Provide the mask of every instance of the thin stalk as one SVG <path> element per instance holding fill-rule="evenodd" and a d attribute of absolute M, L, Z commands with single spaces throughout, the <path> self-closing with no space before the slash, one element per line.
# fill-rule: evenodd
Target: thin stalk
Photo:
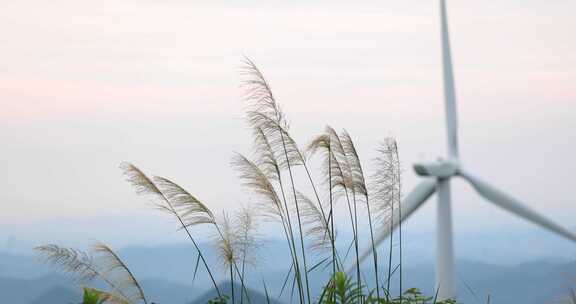
<path fill-rule="evenodd" d="M 325 223 L 328 223 L 327 219 L 325 215 L 323 206 L 319 197 L 319 195 L 314 182 L 311 175 L 309 170 L 308 167 L 304 161 L 303 160 L 303 165 L 307 174 L 309 180 L 314 193 L 318 203 L 319 207 L 319 208 L 324 219 Z M 301 158 L 303 159 L 302 155 Z"/>
<path fill-rule="evenodd" d="M 380 296 L 379 286 L 378 265 L 377 250 L 376 250 L 373 231 L 372 220 L 369 201 L 368 194 L 366 193 L 367 212 L 368 212 L 369 225 L 373 255 L 375 277 L 375 280 L 377 297 L 379 300 Z"/>
<path fill-rule="evenodd" d="M 303 232 L 299 208 L 295 186 L 289 158 L 284 137 L 282 130 L 279 130 L 283 144 L 283 148 L 287 163 L 287 167 L 289 172 L 290 179 L 293 192 L 296 209 L 299 229 L 301 248 L 304 267 L 304 271 L 306 287 L 308 303 L 311 304 L 310 290 L 309 287 L 308 275 L 305 248 L 304 243 Z"/>
<path fill-rule="evenodd" d="M 402 304 L 403 280 L 402 257 L 402 219 L 401 196 L 401 185 L 400 172 L 399 157 L 397 145 L 395 145 L 395 150 L 396 158 L 398 163 L 396 167 L 397 172 L 396 172 L 395 176 L 397 180 L 398 188 L 398 192 L 397 194 L 398 198 L 399 228 L 399 267 L 399 276 L 400 300 L 400 304 Z"/>
<path fill-rule="evenodd" d="M 199 255 L 206 269 L 215 288 L 219 297 L 221 297 L 221 293 L 219 289 L 212 273 L 198 245 L 192 236 L 187 228 L 185 228 L 185 230 L 189 238 L 192 242 L 198 252 Z M 179 219 L 183 226 L 184 226 L 180 218 Z"/>
<path fill-rule="evenodd" d="M 231 264 L 234 268 L 239 277 L 241 284 L 241 288 L 245 290 L 248 303 L 251 303 L 250 298 L 247 292 L 245 284 L 244 279 L 239 270 L 237 264 L 235 260 L 233 260 Z M 226 238 L 224 236 L 219 227 L 215 222 L 214 225 L 219 235 L 225 243 L 226 242 L 227 242 Z"/>
<path fill-rule="evenodd" d="M 328 169 L 329 179 L 328 177 L 329 185 L 329 196 L 330 210 L 331 230 L 332 236 L 331 240 L 332 244 L 333 266 L 333 271 L 331 279 L 332 281 L 335 276 L 336 272 L 336 265 L 335 258 L 336 260 L 335 245 L 334 224 L 333 201 L 332 183 L 331 164 L 331 147 L 329 144 L 328 159 Z M 332 300 L 335 302 L 335 294 Z"/>
<path fill-rule="evenodd" d="M 180 223 L 182 227 L 186 232 L 189 238 L 193 244 L 199 255 L 206 269 L 215 288 L 219 297 L 221 297 L 221 293 L 219 289 L 212 273 L 197 243 L 192 236 L 188 228 L 184 223 L 182 219 L 178 214 L 170 202 L 163 193 L 160 193 L 163 199 L 165 200 L 169 207 L 172 213 L 173 213 Z"/>
<path fill-rule="evenodd" d="M 358 239 L 357 222 L 357 217 L 355 196 L 355 192 L 352 190 L 354 198 L 354 215 L 352 209 L 350 202 L 349 192 L 348 188 L 344 183 L 343 185 L 347 203 L 349 214 L 353 232 L 353 240 L 355 247 L 357 274 L 358 288 L 361 284 L 360 268 L 359 261 Z M 337 166 L 341 176 L 345 176 L 344 175 L 340 166 Z M 333 157 L 329 154 L 329 158 Z M 336 156 L 334 156 L 334 157 L 336 161 Z"/>
<path fill-rule="evenodd" d="M 292 246 L 293 243 L 290 242 L 290 237 L 289 239 L 288 232 L 286 226 L 283 219 L 282 226 L 283 224 L 283 230 L 286 237 L 286 239 L 288 243 L 288 247 L 289 247 L 292 259 L 292 264 L 295 265 L 295 255 L 296 257 L 295 247 Z M 302 304 L 303 299 L 303 295 L 301 291 L 300 294 L 300 300 Z M 296 267 L 294 267 L 295 271 L 295 277 L 298 275 L 296 271 Z"/>
<path fill-rule="evenodd" d="M 361 288 L 361 282 L 360 263 L 359 258 L 358 237 L 358 223 L 357 212 L 356 195 L 354 190 L 354 188 L 352 192 L 353 196 L 354 217 L 355 233 L 356 231 L 355 244 L 356 257 L 357 273 L 357 286 L 360 291 Z"/>
<path fill-rule="evenodd" d="M 245 273 L 245 268 L 246 252 L 244 252 L 243 255 L 243 257 L 241 269 L 242 277 L 244 277 Z M 240 296 L 240 304 L 243 304 L 244 293 L 244 289 L 241 289 Z"/>
<path fill-rule="evenodd" d="M 326 217 L 323 206 L 319 197 L 319 195 L 313 179 L 310 172 L 308 167 L 305 161 L 303 161 L 303 165 L 316 198 L 320 210 L 327 227 L 330 226 L 330 221 L 331 215 Z M 331 238 L 331 243 L 335 253 L 332 255 L 336 257 L 333 258 L 333 264 L 335 259 L 338 261 L 339 268 L 343 268 L 342 262 L 340 258 L 334 245 L 335 243 L 334 228 L 332 225 L 332 233 L 329 233 L 329 237 Z M 303 156 L 301 155 L 302 160 L 304 160 Z M 331 208 L 330 214 L 331 214 L 332 210 Z M 331 183 L 330 186 L 331 189 Z"/>
<path fill-rule="evenodd" d="M 231 263 L 229 266 L 230 275 L 231 287 L 231 294 L 232 304 L 235 304 L 235 300 L 234 283 L 234 275 L 232 265 Z"/>
<path fill-rule="evenodd" d="M 240 279 L 241 283 L 241 289 L 244 290 L 248 304 L 251 304 L 251 301 L 245 285 L 243 276 L 241 274 L 238 268 L 236 263 L 234 263 L 232 264 L 236 272 Z"/>
<path fill-rule="evenodd" d="M 387 290 L 389 294 L 390 292 L 390 283 L 392 272 L 392 268 L 391 270 L 392 264 L 393 243 L 393 222 L 394 218 L 393 217 L 394 203 L 392 200 L 391 207 L 390 230 L 390 234 L 389 255 L 388 273 L 387 286 Z M 394 197 L 393 195 L 392 193 L 392 197 Z M 390 191 L 394 192 L 393 190 Z"/>
<path fill-rule="evenodd" d="M 344 186 L 347 202 L 348 209 L 351 223 L 353 232 L 353 243 L 355 247 L 357 275 L 358 287 L 360 287 L 361 283 L 360 267 L 359 262 L 358 238 L 357 223 L 355 220 L 355 217 L 357 221 L 356 210 L 356 204 L 354 199 L 354 214 L 353 214 L 347 187 L 345 186 Z"/>
<path fill-rule="evenodd" d="M 285 207 L 286 214 L 289 234 L 289 239 L 291 247 L 291 251 L 293 252 L 293 256 L 295 268 L 295 276 L 296 274 L 300 298 L 300 303 L 304 303 L 303 285 L 302 287 L 300 268 L 299 269 L 298 255 L 296 250 L 291 221 L 290 214 L 284 189 L 281 177 L 278 172 L 279 179 L 279 183 L 283 200 Z"/>
<path fill-rule="evenodd" d="M 349 196 L 348 192 L 348 188 L 344 185 L 344 189 L 346 197 L 349 214 L 353 232 L 353 240 L 355 247 L 355 251 L 357 263 L 357 278 L 359 286 L 360 284 L 360 269 L 359 260 L 358 241 L 357 237 L 358 235 L 357 228 L 355 219 L 354 221 L 354 216 L 356 213 L 356 209 L 354 210 L 354 214 L 353 214 Z M 340 170 L 340 171 L 342 175 L 341 168 Z M 355 202 L 354 200 L 354 204 L 355 206 Z"/>

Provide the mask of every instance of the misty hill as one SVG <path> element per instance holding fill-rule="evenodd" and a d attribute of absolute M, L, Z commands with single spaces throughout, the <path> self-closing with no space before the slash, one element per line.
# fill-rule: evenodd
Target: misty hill
<path fill-rule="evenodd" d="M 547 259 L 512 265 L 498 265 L 473 261 L 459 260 L 457 266 L 460 299 L 467 303 L 482 303 L 489 293 L 492 298 L 492 303 L 542 303 L 549 302 L 565 294 L 566 289 L 576 276 L 576 262 L 564 262 L 560 259 L 552 262 Z M 159 247 L 132 247 L 119 250 L 119 254 L 126 262 L 141 282 L 150 298 L 159 303 L 197 303 L 215 295 L 209 292 L 211 285 L 202 266 L 199 267 L 198 278 L 192 283 L 192 277 L 196 256 L 188 245 L 171 245 Z M 61 301 L 80 293 L 78 289 L 64 275 L 56 275 L 52 269 L 39 262 L 38 257 L 0 253 L 0 303 L 22 304 L 39 303 L 34 301 L 38 299 L 44 299 L 49 303 L 59 304 L 64 303 L 77 302 L 77 298 L 72 298 L 67 302 Z M 274 256 L 275 260 L 265 259 L 257 270 L 251 270 L 252 276 L 246 281 L 255 294 L 263 295 L 262 278 L 266 281 L 272 298 L 276 297 L 282 285 L 288 266 L 274 261 L 288 261 L 282 246 L 274 244 L 267 252 L 265 256 Z M 434 272 L 432 263 L 424 259 L 416 263 L 408 257 L 404 267 L 404 286 L 415 286 L 433 295 Z M 217 281 L 226 282 L 227 277 L 224 271 L 218 267 L 212 251 L 206 246 L 206 251 L 210 264 L 214 266 Z M 318 290 L 326 278 L 325 274 L 313 273 L 310 278 L 312 283 L 311 290 Z M 367 268 L 365 277 L 369 280 L 373 277 Z M 222 284 L 227 289 L 227 284 Z"/>
<path fill-rule="evenodd" d="M 48 301 L 44 303 L 69 303 L 69 300 L 77 300 L 79 296 L 79 292 L 74 292 L 74 287 L 70 280 L 60 275 L 51 274 L 53 275 L 42 276 L 35 279 L 27 279 L 0 277 L 0 303 L 21 304 L 26 304 L 41 303 L 41 300 Z"/>
<path fill-rule="evenodd" d="M 45 304 L 50 303 L 75 304 L 80 302 L 79 300 L 81 297 L 79 292 L 68 287 L 57 286 L 52 288 L 41 294 L 28 304 Z"/>

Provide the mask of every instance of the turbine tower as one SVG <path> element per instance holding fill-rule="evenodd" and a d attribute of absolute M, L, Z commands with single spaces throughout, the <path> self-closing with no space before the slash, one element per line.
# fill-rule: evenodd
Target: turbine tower
<path fill-rule="evenodd" d="M 389 236 L 399 223 L 407 218 L 436 192 L 438 200 L 437 204 L 436 259 L 436 288 L 439 299 L 455 298 L 456 294 L 454 256 L 452 234 L 451 195 L 450 184 L 452 178 L 460 177 L 469 182 L 478 193 L 488 201 L 514 214 L 573 241 L 576 241 L 576 234 L 566 229 L 527 207 L 519 201 L 503 192 L 492 186 L 461 166 L 458 150 L 456 99 L 454 79 L 451 57 L 450 43 L 445 0 L 440 0 L 440 12 L 443 71 L 446 124 L 447 132 L 448 154 L 447 158 L 432 162 L 414 164 L 413 168 L 418 175 L 424 178 L 402 201 L 401 208 L 401 213 L 397 212 L 392 216 L 393 220 L 392 227 L 386 227 L 375 239 L 376 246 Z M 363 252 L 359 259 L 361 261 L 372 254 L 372 246 Z"/>

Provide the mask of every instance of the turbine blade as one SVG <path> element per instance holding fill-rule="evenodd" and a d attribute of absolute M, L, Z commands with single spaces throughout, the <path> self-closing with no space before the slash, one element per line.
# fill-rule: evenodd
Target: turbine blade
<path fill-rule="evenodd" d="M 458 158 L 457 118 L 456 98 L 454 78 L 451 55 L 450 41 L 445 0 L 440 0 L 441 8 L 441 31 L 442 49 L 443 71 L 445 106 L 448 147 L 448 153 L 451 158 Z"/>
<path fill-rule="evenodd" d="M 399 222 L 405 220 L 417 209 L 435 192 L 436 186 L 436 179 L 426 179 L 419 184 L 402 200 L 401 207 L 401 211 L 402 219 L 399 219 L 399 213 L 396 209 L 392 217 L 393 220 L 392 229 L 394 229 L 398 226 Z M 376 247 L 381 243 L 389 236 L 391 228 L 390 225 L 385 225 L 382 229 L 381 233 L 376 236 L 374 242 Z M 372 246 L 370 246 L 364 250 L 358 259 L 360 263 L 373 253 Z M 355 269 L 356 265 L 355 264 L 347 270 Z"/>
<path fill-rule="evenodd" d="M 477 192 L 484 198 L 498 206 L 523 218 L 573 241 L 576 241 L 576 234 L 557 224 L 547 218 L 532 210 L 517 200 L 508 195 L 469 173 L 464 171 L 461 171 L 460 175 L 469 182 L 470 182 Z"/>

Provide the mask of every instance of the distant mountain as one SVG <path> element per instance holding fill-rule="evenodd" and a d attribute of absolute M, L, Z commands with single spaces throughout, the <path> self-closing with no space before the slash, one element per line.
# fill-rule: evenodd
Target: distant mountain
<path fill-rule="evenodd" d="M 41 263 L 38 257 L 27 255 L 19 255 L 0 252 L 0 276 L 5 277 L 10 277 L 26 279 L 33 279 L 53 272 L 53 269 L 43 263 Z"/>
<path fill-rule="evenodd" d="M 39 295 L 36 299 L 32 300 L 29 304 L 73 304 L 80 303 L 81 296 L 79 292 L 75 291 L 68 287 L 56 286 Z"/>
<path fill-rule="evenodd" d="M 148 299 L 149 298 L 153 302 L 159 304 L 182 304 L 187 303 L 196 298 L 206 290 L 205 288 L 196 287 L 177 283 L 170 281 L 159 279 L 147 279 L 140 281 Z"/>
<path fill-rule="evenodd" d="M 44 276 L 34 279 L 24 279 L 0 277 L 0 303 L 19 304 L 29 304 L 33 303 L 40 297 L 44 295 L 46 302 L 44 303 L 64 304 L 69 303 L 65 297 L 68 293 L 63 292 L 63 289 L 71 290 L 72 286 L 71 281 L 62 276 L 51 274 L 53 275 Z M 64 302 L 60 301 L 63 299 L 67 301 Z M 73 300 L 74 298 L 69 299 Z"/>
<path fill-rule="evenodd" d="M 457 266 L 457 281 L 459 293 L 459 299 L 465 303 L 486 303 L 487 296 L 491 295 L 491 303 L 521 303 L 525 304 L 554 303 L 557 299 L 567 295 L 568 287 L 575 287 L 576 271 L 576 262 L 557 264 L 541 261 L 537 261 L 511 266 L 490 265 L 485 263 L 465 261 L 458 261 Z M 405 267 L 405 286 L 417 286 L 428 294 L 433 294 L 434 268 L 430 265 L 416 268 L 412 267 Z"/>
<path fill-rule="evenodd" d="M 576 277 L 576 262 L 563 262 L 544 259 L 513 265 L 498 265 L 482 262 L 458 260 L 457 271 L 459 298 L 465 303 L 485 303 L 486 296 L 490 293 L 493 304 L 514 303 L 532 304 L 550 302 L 565 294 L 567 289 Z M 210 282 L 202 265 L 198 268 L 198 278 L 192 283 L 192 279 L 196 257 L 195 253 L 188 245 L 172 245 L 160 247 L 131 247 L 117 251 L 143 285 L 150 299 L 159 304 L 172 304 L 199 303 L 215 296 Z M 44 265 L 35 257 L 0 253 L 0 304 L 35 304 L 42 300 L 47 304 L 66 304 L 71 302 L 61 302 L 69 297 L 76 302 L 80 295 L 79 289 L 66 276 L 54 274 L 54 270 Z M 271 296 L 276 299 L 289 266 L 285 264 L 287 254 L 279 242 L 271 242 L 270 249 L 266 253 L 269 259 L 264 259 L 256 271 L 252 269 L 247 283 L 257 298 L 263 299 L 262 278 L 266 281 Z M 425 259 L 417 260 L 408 256 L 405 260 L 403 275 L 405 287 L 417 287 L 429 294 L 433 294 L 434 274 L 433 263 Z M 326 280 L 328 274 L 314 271 L 310 276 L 311 290 L 317 291 Z M 213 251 L 203 244 L 209 265 L 217 265 Z M 216 266 L 212 268 L 217 280 L 227 282 L 227 276 Z M 371 263 L 364 263 L 366 277 L 369 286 L 374 286 L 369 268 Z M 220 284 L 224 290 L 228 290 L 227 284 Z M 386 261 L 380 265 L 388 265 Z"/>

